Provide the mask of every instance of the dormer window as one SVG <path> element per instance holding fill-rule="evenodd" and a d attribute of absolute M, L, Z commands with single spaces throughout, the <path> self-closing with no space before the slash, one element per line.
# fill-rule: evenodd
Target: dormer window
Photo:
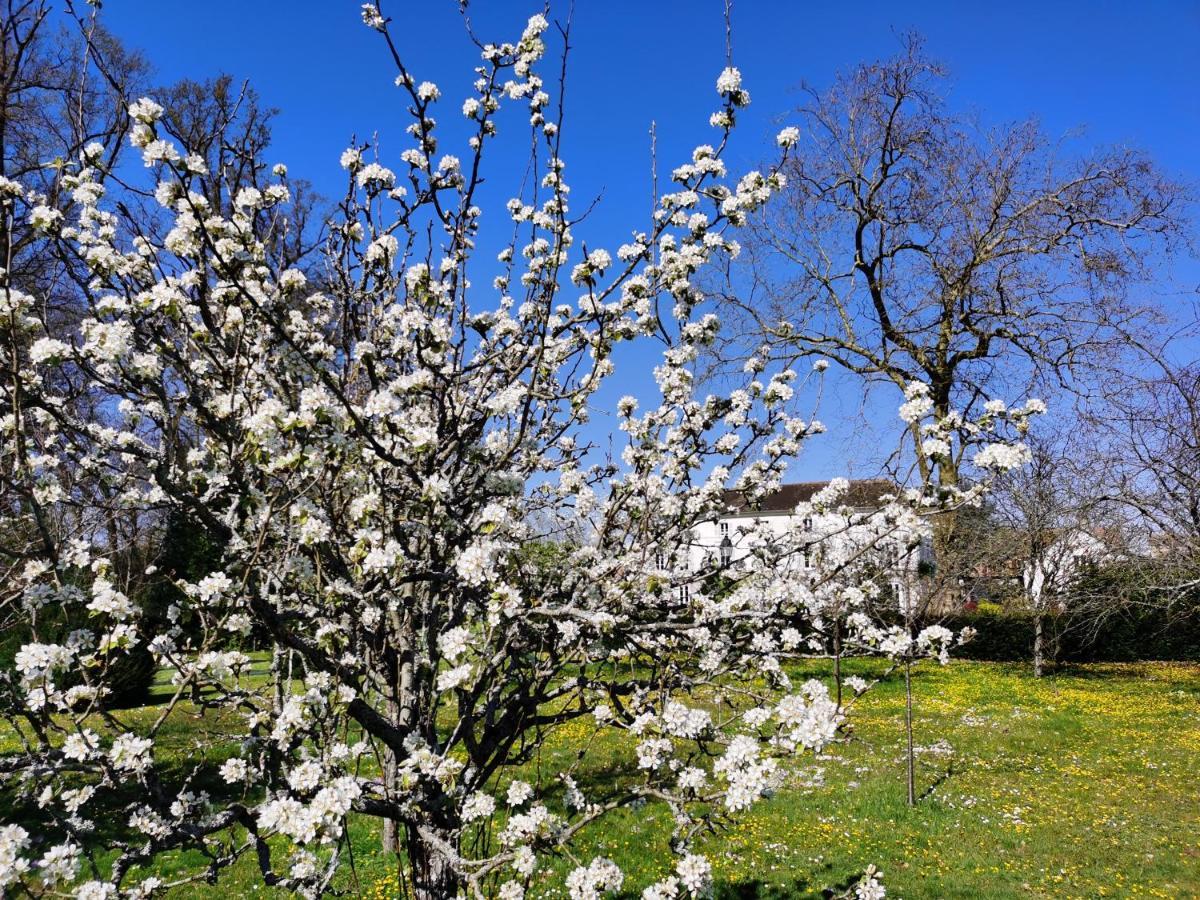
<path fill-rule="evenodd" d="M 727 537 L 729 533 L 729 523 L 726 521 L 721 521 L 719 524 L 721 537 Z"/>
<path fill-rule="evenodd" d="M 803 519 L 803 530 L 806 532 L 811 532 L 813 529 L 813 520 L 811 516 L 808 516 Z"/>

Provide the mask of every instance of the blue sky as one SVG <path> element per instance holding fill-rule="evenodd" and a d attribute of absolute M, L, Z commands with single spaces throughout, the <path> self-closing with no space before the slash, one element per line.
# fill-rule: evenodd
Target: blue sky
<path fill-rule="evenodd" d="M 797 102 L 796 86 L 803 80 L 823 88 L 840 69 L 897 52 L 899 32 L 914 29 L 926 36 L 928 52 L 949 67 L 951 106 L 976 111 L 985 122 L 1002 123 L 1035 115 L 1052 137 L 1075 134 L 1073 147 L 1083 152 L 1099 144 L 1129 144 L 1149 151 L 1167 171 L 1195 182 L 1200 172 L 1200 2 L 1136 2 L 968 4 L 959 2 L 822 4 L 734 0 L 734 58 L 753 97 L 728 160 L 733 171 L 753 166 L 770 153 L 770 141 Z M 254 83 L 266 104 L 279 107 L 275 159 L 331 197 L 344 187 L 337 158 L 352 136 L 382 135 L 385 164 L 397 165 L 406 121 L 401 94 L 392 84 L 395 72 L 379 36 L 361 24 L 357 3 L 338 0 L 208 0 L 204 4 L 106 0 L 103 19 L 123 40 L 147 53 L 162 83 L 226 72 Z M 657 124 L 659 168 L 668 170 L 713 136 L 706 119 L 716 106 L 715 79 L 725 62 L 722 0 L 673 0 L 669 2 L 577 0 L 574 12 L 563 153 L 577 211 L 597 196 L 601 205 L 577 233 L 589 246 L 614 248 L 645 223 L 650 204 L 649 123 Z M 383 6 L 413 76 L 438 83 L 444 96 L 438 118 L 450 132 L 461 119 L 458 109 L 470 89 L 477 52 L 466 38 L 454 0 L 395 0 Z M 806 477 L 829 477 L 862 462 L 852 449 L 863 444 L 860 426 L 849 425 L 836 392 L 821 412 L 834 431 L 796 472 Z M 469 6 L 475 30 L 484 41 L 515 39 L 536 4 L 475 0 Z M 1199 297 L 1200 268 L 1194 260 L 1178 264 L 1162 289 L 1177 305 Z M 496 190 L 508 197 L 525 160 L 515 140 L 511 157 L 494 159 Z M 569 6 L 560 2 L 550 14 L 565 17 Z M 466 153 L 445 139 L 441 151 Z"/>

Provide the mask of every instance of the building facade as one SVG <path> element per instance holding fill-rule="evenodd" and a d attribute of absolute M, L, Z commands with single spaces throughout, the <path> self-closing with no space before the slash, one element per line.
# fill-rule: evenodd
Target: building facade
<path fill-rule="evenodd" d="M 918 601 L 922 563 L 931 562 L 931 545 L 927 534 L 882 526 L 879 514 L 900 490 L 894 483 L 880 479 L 850 481 L 833 508 L 815 501 L 830 485 L 825 482 L 805 482 L 786 484 L 751 506 L 738 491 L 726 492 L 726 513 L 693 529 L 688 565 L 695 572 L 716 562 L 733 568 L 763 541 L 786 536 L 801 547 L 784 564 L 796 571 L 811 571 L 814 583 L 831 565 L 850 560 L 873 575 L 896 599 L 901 609 L 910 608 Z"/>

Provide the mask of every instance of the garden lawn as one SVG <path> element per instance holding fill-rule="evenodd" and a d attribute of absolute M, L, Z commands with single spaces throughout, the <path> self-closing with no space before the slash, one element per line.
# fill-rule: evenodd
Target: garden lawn
<path fill-rule="evenodd" d="M 1200 666 L 1162 663 L 1081 666 L 1037 681 L 1025 666 L 956 661 L 946 667 L 924 664 L 915 678 L 919 805 L 906 807 L 903 774 L 903 689 L 898 679 L 881 684 L 854 705 L 852 738 L 816 760 L 810 756 L 788 786 L 722 831 L 703 837 L 696 848 L 714 861 L 718 898 L 818 898 L 843 889 L 872 862 L 881 869 L 890 896 L 912 898 L 1100 897 L 1200 897 Z M 615 815 L 590 832 L 575 852 L 584 863 L 596 855 L 610 857 L 626 871 L 627 897 L 667 873 L 671 859 L 662 851 L 671 823 L 656 806 Z M 377 853 L 377 826 L 361 819 L 351 825 L 357 873 L 341 886 L 372 899 L 398 896 L 388 861 Z M 277 892 L 257 887 L 249 860 L 243 860 L 214 886 L 192 885 L 173 891 L 175 897 L 264 896 Z M 571 756 L 572 743 L 591 730 L 578 722 L 558 735 L 542 756 L 540 772 L 551 773 Z M 629 740 L 605 743 L 596 769 L 578 778 L 584 791 L 610 777 L 607 767 L 633 751 Z M 196 739 L 181 722 L 166 741 L 182 758 Z M 544 871 L 531 896 L 565 899 L 565 890 L 548 886 L 552 872 Z M 827 663 L 791 673 L 796 680 L 827 675 Z M 860 661 L 849 670 L 867 676 L 880 668 Z M 174 865 L 167 859 L 155 867 L 168 880 Z M 195 719 L 196 730 L 217 725 L 212 720 Z M 554 875 L 573 864 L 565 859 Z M 523 777 L 538 778 L 532 766 Z"/>
<path fill-rule="evenodd" d="M 821 761 L 824 781 L 785 789 L 725 831 L 702 842 L 699 848 L 714 860 L 720 898 L 821 896 L 844 885 L 871 863 L 882 869 L 890 896 L 910 898 L 1107 897 L 1200 897 L 1200 667 L 1175 664 L 1091 665 L 1039 680 L 1025 666 L 956 661 L 945 668 L 926 664 L 915 681 L 919 805 L 906 806 L 903 773 L 903 692 L 900 680 L 881 685 L 864 697 L 853 712 L 854 738 L 849 745 L 832 749 Z M 628 886 L 642 886 L 664 871 L 667 859 L 645 855 L 655 832 L 667 829 L 665 820 L 632 813 L 613 821 L 580 856 L 609 855 L 629 873 Z M 794 672 L 799 679 L 822 672 Z"/>

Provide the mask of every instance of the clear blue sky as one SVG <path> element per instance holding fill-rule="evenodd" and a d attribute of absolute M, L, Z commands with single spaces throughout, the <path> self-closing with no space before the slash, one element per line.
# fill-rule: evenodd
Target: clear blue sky
<path fill-rule="evenodd" d="M 839 69 L 895 53 L 898 33 L 912 28 L 926 36 L 929 53 L 949 66 L 952 106 L 976 111 L 989 123 L 1036 116 L 1053 137 L 1084 129 L 1074 145 L 1082 152 L 1098 144 L 1130 144 L 1149 151 L 1167 171 L 1196 182 L 1200 174 L 1200 3 L 1190 0 L 1133 2 L 885 3 L 813 3 L 734 0 L 734 56 L 753 98 L 728 161 L 736 172 L 769 154 L 770 140 L 797 101 L 795 87 L 802 79 L 823 87 Z M 397 165 L 406 119 L 392 64 L 379 36 L 361 24 L 357 2 L 338 0 L 210 0 L 194 3 L 107 0 L 102 13 L 111 30 L 149 56 L 162 83 L 226 72 L 254 83 L 266 104 L 279 107 L 274 158 L 334 197 L 344 186 L 337 158 L 352 136 L 382 135 L 386 164 Z M 577 0 L 574 11 L 564 150 L 576 210 L 600 194 L 602 205 L 579 232 L 589 245 L 613 248 L 645 223 L 650 200 L 648 127 L 657 121 L 660 167 L 668 170 L 713 136 L 706 119 L 715 106 L 714 81 L 724 63 L 722 0 Z M 464 35 L 455 0 L 391 0 L 393 32 L 415 78 L 436 81 L 444 93 L 438 118 L 450 131 L 460 122 L 459 105 L 470 92 L 477 52 Z M 469 5 L 474 26 L 482 40 L 513 40 L 538 6 L 506 0 L 475 0 Z M 821 478 L 843 472 L 852 441 L 834 435 L 796 474 Z M 1200 267 L 1189 261 L 1177 267 L 1168 290 L 1180 302 L 1200 285 Z M 494 181 L 505 197 L 511 192 L 501 156 Z M 568 4 L 558 3 L 550 15 L 566 16 Z M 837 409 L 823 409 L 823 419 L 838 421 Z M 466 155 L 446 140 L 440 150 Z M 514 151 L 511 170 L 525 161 Z"/>

